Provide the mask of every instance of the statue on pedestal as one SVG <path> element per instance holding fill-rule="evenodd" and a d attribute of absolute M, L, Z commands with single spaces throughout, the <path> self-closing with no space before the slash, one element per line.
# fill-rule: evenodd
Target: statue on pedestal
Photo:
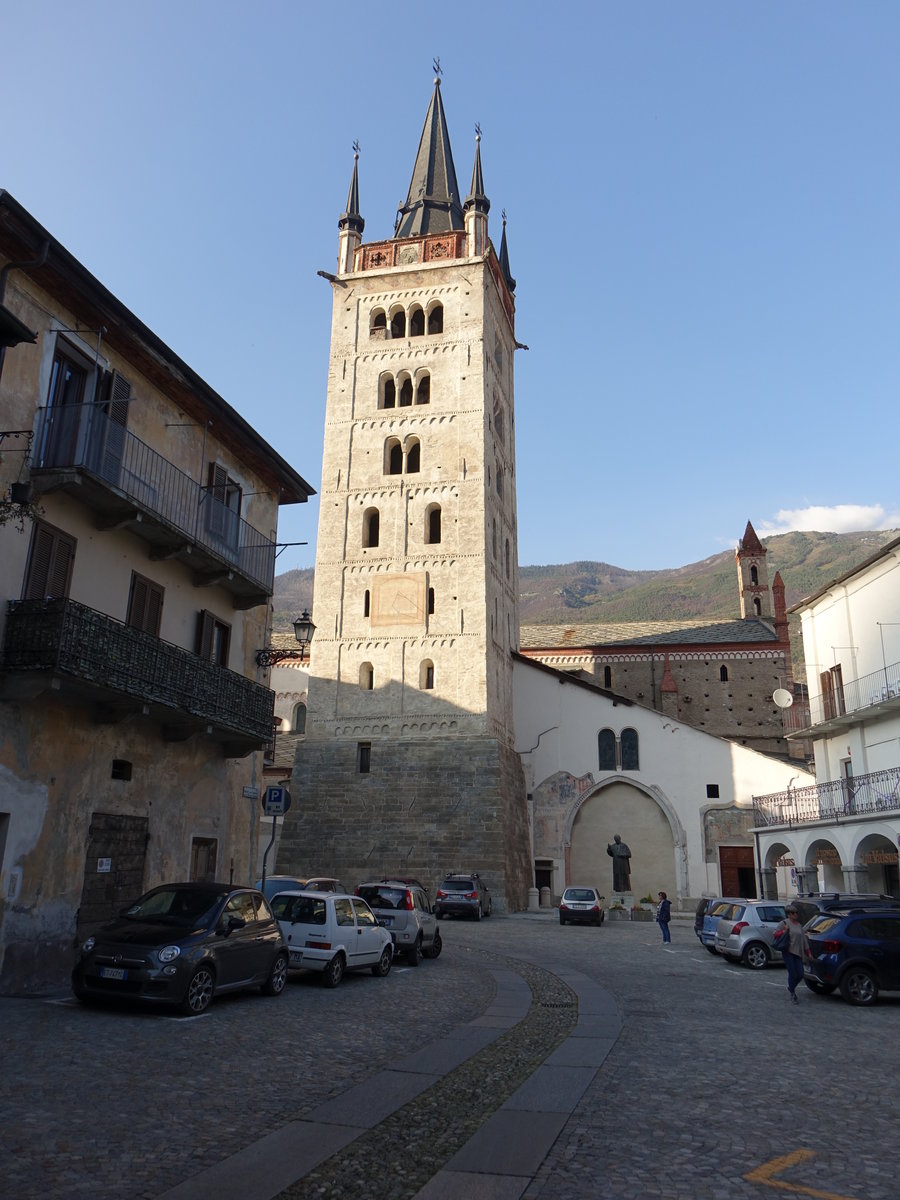
<path fill-rule="evenodd" d="M 629 848 L 621 839 L 620 835 L 615 834 L 613 843 L 607 845 L 607 854 L 613 858 L 613 891 L 619 893 L 625 893 L 630 891 L 630 863 L 631 853 Z"/>

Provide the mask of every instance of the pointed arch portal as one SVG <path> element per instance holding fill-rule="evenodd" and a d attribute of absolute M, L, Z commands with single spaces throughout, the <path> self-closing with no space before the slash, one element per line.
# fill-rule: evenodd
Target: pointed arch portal
<path fill-rule="evenodd" d="M 601 783 L 577 802 L 570 811 L 566 831 L 567 883 L 595 886 L 609 897 L 612 893 L 612 860 L 605 850 L 618 832 L 631 851 L 631 890 L 635 898 L 665 890 L 672 897 L 688 894 L 685 852 L 685 832 L 673 808 L 662 794 L 636 781 L 615 778 Z"/>

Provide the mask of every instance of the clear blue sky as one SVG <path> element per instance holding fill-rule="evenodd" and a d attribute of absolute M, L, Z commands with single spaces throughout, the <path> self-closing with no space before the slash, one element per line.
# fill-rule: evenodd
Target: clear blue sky
<path fill-rule="evenodd" d="M 716 0 L 403 6 L 176 0 L 9 4 L 3 18 L 5 126 L 0 183 L 319 488 L 332 290 L 314 272 L 335 269 L 338 218 L 347 197 L 354 137 L 361 141 L 360 192 L 367 240 L 391 236 L 396 205 L 405 197 L 432 85 L 431 58 L 441 56 L 445 104 L 461 187 L 470 179 L 475 121 L 482 123 L 484 175 L 496 243 L 504 206 L 518 305 L 516 383 L 519 558 L 521 565 L 594 558 L 630 568 L 661 568 L 695 561 L 736 543 L 749 516 L 761 534 L 792 528 L 849 529 L 900 527 L 897 391 L 900 378 L 900 159 L 896 150 L 900 95 L 900 7 L 895 0 L 726 3 Z M 280 555 L 278 570 L 313 564 L 317 505 L 282 509 L 281 538 L 311 543 Z"/>

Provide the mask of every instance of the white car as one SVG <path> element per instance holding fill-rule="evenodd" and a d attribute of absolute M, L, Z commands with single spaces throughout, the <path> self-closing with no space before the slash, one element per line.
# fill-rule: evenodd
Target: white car
<path fill-rule="evenodd" d="M 290 969 L 303 969 L 321 972 L 324 986 L 332 988 L 339 984 L 346 970 L 369 967 L 375 976 L 384 977 L 390 972 L 393 956 L 393 946 L 390 934 L 380 926 L 369 905 L 359 897 L 319 892 L 288 891 L 279 893 L 269 902 L 288 947 Z"/>

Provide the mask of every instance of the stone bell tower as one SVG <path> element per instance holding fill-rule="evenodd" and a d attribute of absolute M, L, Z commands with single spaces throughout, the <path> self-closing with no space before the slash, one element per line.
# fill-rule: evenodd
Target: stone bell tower
<path fill-rule="evenodd" d="M 431 891 L 446 871 L 477 870 L 486 878 L 498 909 L 524 907 L 532 876 L 524 780 L 513 742 L 512 658 L 519 639 L 513 387 L 515 280 L 510 276 L 505 224 L 499 254 L 490 241 L 478 129 L 469 194 L 460 198 L 438 76 L 427 113 L 406 202 L 397 213 L 393 237 L 363 244 L 356 155 L 346 212 L 340 217 L 338 270 L 332 281 L 333 309 L 313 615 L 317 629 L 311 652 L 307 736 L 299 748 L 293 778 L 294 806 L 285 822 L 277 869 L 338 875 L 347 886 L 388 874 L 418 877 Z"/>
<path fill-rule="evenodd" d="M 772 595 L 769 584 L 766 560 L 767 551 L 762 545 L 749 519 L 744 534 L 735 551 L 740 594 L 741 616 L 745 621 L 761 618 L 773 621 L 772 601 Z"/>

